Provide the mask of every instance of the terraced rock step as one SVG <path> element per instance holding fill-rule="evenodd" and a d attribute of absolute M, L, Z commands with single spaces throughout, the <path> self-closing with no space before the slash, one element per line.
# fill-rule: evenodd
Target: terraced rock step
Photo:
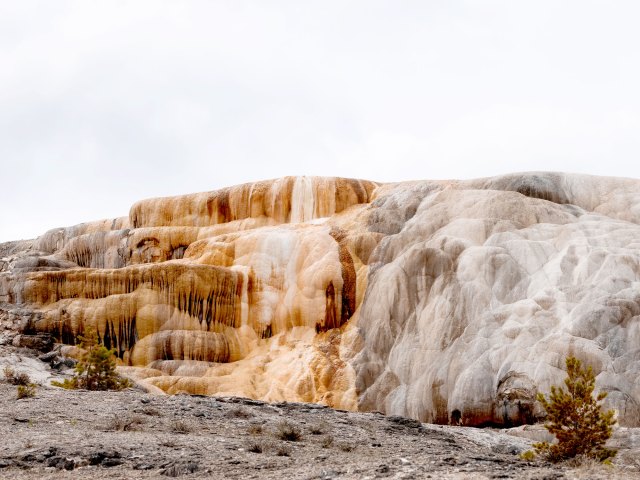
<path fill-rule="evenodd" d="M 543 412 L 535 397 L 565 380 L 564 359 L 571 354 L 594 369 L 597 391 L 608 392 L 605 404 L 625 427 L 640 427 L 640 359 L 637 353 L 640 337 L 640 180 L 534 171 L 472 180 L 431 180 L 387 183 L 329 177 L 290 177 L 238 185 L 216 191 L 140 201 L 131 207 L 128 216 L 50 230 L 34 240 L 0 244 L 0 324 L 17 324 L 23 335 L 15 340 L 18 346 L 47 349 L 46 337 L 63 344 L 61 354 L 78 358 L 77 339 L 91 327 L 105 346 L 116 349 L 120 370 L 151 392 L 244 396 L 271 402 L 291 401 L 323 403 L 338 409 L 382 412 L 445 425 L 510 427 L 540 421 Z"/>

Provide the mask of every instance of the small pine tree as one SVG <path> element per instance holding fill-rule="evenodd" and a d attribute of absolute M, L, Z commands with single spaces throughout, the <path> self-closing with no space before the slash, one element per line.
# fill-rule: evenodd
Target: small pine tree
<path fill-rule="evenodd" d="M 78 336 L 81 342 L 80 345 L 85 351 L 75 368 L 75 376 L 71 379 L 65 379 L 64 382 L 52 382 L 53 385 L 69 389 L 76 389 L 80 388 L 90 390 L 120 390 L 131 386 L 131 382 L 127 379 L 120 377 L 116 371 L 115 349 L 109 350 L 103 345 L 98 343 L 97 333 L 93 329 L 89 328 L 84 336 Z"/>
<path fill-rule="evenodd" d="M 616 423 L 613 410 L 602 412 L 601 403 L 606 396 L 606 392 L 602 392 L 594 399 L 595 377 L 591 367 L 583 368 L 580 361 L 573 356 L 566 358 L 567 377 L 564 382 L 567 390 L 561 387 L 552 386 L 548 401 L 544 394 L 538 393 L 537 398 L 547 412 L 547 423 L 545 427 L 548 431 L 556 436 L 557 443 L 551 444 L 544 442 L 533 444 L 535 452 L 555 462 L 581 455 L 595 459 L 599 461 L 604 461 L 614 456 L 617 451 L 604 448 L 605 443 L 612 436 L 612 428 Z"/>

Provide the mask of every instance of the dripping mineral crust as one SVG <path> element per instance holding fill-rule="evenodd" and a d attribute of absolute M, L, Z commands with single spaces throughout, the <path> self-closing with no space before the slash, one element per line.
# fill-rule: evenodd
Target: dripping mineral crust
<path fill-rule="evenodd" d="M 263 400 L 320 402 L 341 409 L 376 410 L 432 422 L 471 425 L 515 425 L 536 420 L 535 393 L 563 380 L 562 361 L 569 353 L 595 367 L 598 388 L 608 391 L 608 408 L 616 408 L 621 424 L 637 426 L 640 417 L 639 360 L 636 353 L 640 340 L 640 180 L 539 172 L 463 181 L 418 181 L 387 184 L 343 178 L 290 177 L 235 186 L 217 191 L 139 201 L 125 217 L 51 230 L 35 240 L 0 245 L 0 303 L 20 316 L 25 334 L 50 334 L 70 355 L 86 327 L 95 328 L 102 343 L 116 350 L 120 369 L 151 391 L 244 396 Z"/>

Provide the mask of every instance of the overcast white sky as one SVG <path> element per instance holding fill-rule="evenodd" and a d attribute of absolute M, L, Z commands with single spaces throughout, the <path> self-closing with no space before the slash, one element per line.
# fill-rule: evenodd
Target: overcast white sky
<path fill-rule="evenodd" d="M 330 1 L 54 1 L 0 0 L 0 241 L 34 237 L 51 228 L 127 214 L 131 203 L 142 198 L 211 190 L 232 184 L 287 175 L 337 175 L 384 181 L 426 178 L 466 178 L 529 170 L 554 170 L 640 178 L 640 1 L 451 1 Z"/>

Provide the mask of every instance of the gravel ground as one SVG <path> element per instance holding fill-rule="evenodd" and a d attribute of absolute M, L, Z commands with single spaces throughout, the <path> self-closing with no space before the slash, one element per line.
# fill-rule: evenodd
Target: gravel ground
<path fill-rule="evenodd" d="M 181 396 L 154 396 L 132 389 L 121 392 L 69 391 L 40 387 L 35 398 L 17 400 L 15 386 L 0 383 L 0 434 L 4 440 L 0 449 L 0 479 L 107 478 L 111 479 L 183 477 L 188 478 L 334 479 L 395 478 L 401 479 L 434 478 L 526 478 L 531 479 L 580 478 L 640 478 L 637 471 L 622 467 L 571 470 L 566 467 L 524 462 L 515 454 L 528 447 L 528 440 L 495 431 L 435 426 L 400 417 L 388 417 L 380 414 L 337 411 L 315 405 L 287 403 L 269 404 L 248 399 Z"/>
<path fill-rule="evenodd" d="M 587 479 L 640 478 L 640 429 L 619 429 L 612 444 L 620 449 L 613 467 L 591 465 L 579 467 L 525 462 L 517 456 L 546 432 L 540 426 L 506 430 L 481 429 L 423 424 L 415 420 L 378 414 L 339 411 L 313 404 L 285 403 L 271 404 L 250 399 L 153 395 L 134 388 L 119 392 L 70 391 L 46 386 L 52 378 L 60 379 L 62 370 L 38 359 L 39 352 L 11 347 L 4 340 L 0 345 L 0 380 L 4 364 L 26 373 L 39 385 L 34 398 L 16 399 L 16 386 L 0 381 L 0 479 L 127 479 L 172 477 L 226 479 L 363 479 L 382 478 L 405 479 L 471 479 L 516 478 L 545 480 L 582 478 Z"/>

